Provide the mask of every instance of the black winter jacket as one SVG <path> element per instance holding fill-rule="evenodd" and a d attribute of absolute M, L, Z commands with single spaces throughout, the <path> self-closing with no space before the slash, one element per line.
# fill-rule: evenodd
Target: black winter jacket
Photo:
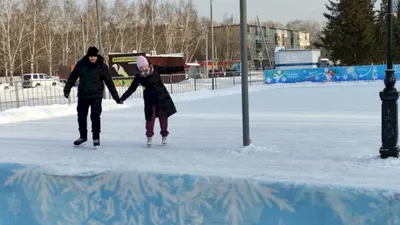
<path fill-rule="evenodd" d="M 64 89 L 64 93 L 70 93 L 72 87 L 79 77 L 78 98 L 83 98 L 87 99 L 96 98 L 102 98 L 104 89 L 104 82 L 106 84 L 112 96 L 115 101 L 119 101 L 119 96 L 112 79 L 109 73 L 108 66 L 104 62 L 104 58 L 98 54 L 96 63 L 90 63 L 88 56 L 84 56 L 76 65 L 74 69 L 70 75 L 65 85 Z"/>
<path fill-rule="evenodd" d="M 121 97 L 121 101 L 125 101 L 131 95 L 135 92 L 139 85 L 141 85 L 144 87 L 143 94 L 145 109 L 145 117 L 146 121 L 151 121 L 153 112 L 153 107 L 157 104 L 159 105 L 163 113 L 168 117 L 176 113 L 177 111 L 174 103 L 168 91 L 161 80 L 160 73 L 160 69 L 154 65 L 154 70 L 152 75 L 147 77 L 141 77 L 140 75 L 136 75 L 132 83 L 128 89 Z M 156 115 L 157 118 L 160 115 Z"/>

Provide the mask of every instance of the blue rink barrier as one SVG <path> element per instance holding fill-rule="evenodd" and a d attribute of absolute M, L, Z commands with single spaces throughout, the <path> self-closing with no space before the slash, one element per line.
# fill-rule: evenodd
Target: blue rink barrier
<path fill-rule="evenodd" d="M 15 164 L 0 164 L 0 224 L 5 225 L 129 225 L 133 224 L 144 225 L 262 225 L 270 224 L 279 225 L 367 225 L 400 224 L 400 195 L 384 190 L 365 190 L 354 188 L 325 187 L 313 185 L 297 185 L 293 183 L 259 182 L 248 179 L 237 179 L 197 176 L 115 171 L 96 174 L 83 174 L 79 176 L 56 175 L 39 167 L 27 167 Z"/>
<path fill-rule="evenodd" d="M 337 67 L 321 68 L 294 69 L 282 70 L 268 70 L 264 71 L 265 79 L 265 84 L 284 83 L 312 82 L 332 82 L 355 81 L 364 81 L 383 80 L 385 76 L 386 65 L 365 65 L 363 66 Z M 400 79 L 400 65 L 394 65 L 395 75 L 396 79 Z"/>

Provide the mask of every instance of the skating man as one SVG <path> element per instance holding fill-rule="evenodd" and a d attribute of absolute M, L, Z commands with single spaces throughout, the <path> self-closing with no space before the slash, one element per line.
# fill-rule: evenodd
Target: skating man
<path fill-rule="evenodd" d="M 104 62 L 104 58 L 98 54 L 98 49 L 95 47 L 90 47 L 87 52 L 87 53 L 76 65 L 69 77 L 64 88 L 64 96 L 68 98 L 72 87 L 79 77 L 77 110 L 78 114 L 78 119 L 80 138 L 75 141 L 73 145 L 80 145 L 87 141 L 87 119 L 89 108 L 91 108 L 91 114 L 90 116 L 92 124 L 93 145 L 96 147 L 100 145 L 101 120 L 100 118 L 102 111 L 102 102 L 104 87 L 104 83 L 106 84 L 113 98 L 119 105 L 121 102 L 112 79 L 108 71 L 108 67 Z"/>

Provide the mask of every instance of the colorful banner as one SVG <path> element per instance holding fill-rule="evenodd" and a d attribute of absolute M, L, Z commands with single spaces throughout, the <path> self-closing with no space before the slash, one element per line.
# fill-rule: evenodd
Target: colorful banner
<path fill-rule="evenodd" d="M 265 84 L 282 83 L 314 82 L 332 82 L 355 81 L 359 80 L 364 81 L 379 80 L 383 80 L 385 76 L 386 65 L 365 65 L 363 66 L 337 67 L 321 68 L 294 69 L 284 70 L 266 70 L 264 74 L 265 74 Z M 400 65 L 394 65 L 396 79 L 400 79 Z"/>

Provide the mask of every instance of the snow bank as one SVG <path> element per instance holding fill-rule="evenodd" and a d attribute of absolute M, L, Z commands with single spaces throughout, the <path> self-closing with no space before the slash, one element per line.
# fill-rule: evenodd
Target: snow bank
<path fill-rule="evenodd" d="M 264 152 L 272 149 L 265 147 L 256 146 L 252 144 L 249 145 L 249 146 L 237 148 L 237 149 L 230 150 L 229 153 L 233 155 L 245 155 L 256 154 L 258 152 Z"/>
<path fill-rule="evenodd" d="M 0 124 L 12 123 L 19 122 L 37 120 L 48 119 L 52 118 L 76 115 L 76 103 L 69 105 L 58 105 L 60 104 L 41 106 L 23 107 L 12 109 L 7 110 L 0 112 Z M 212 91 L 207 89 L 203 89 L 195 92 L 179 93 L 172 95 L 173 100 L 177 103 L 179 102 L 190 101 L 215 97 L 231 95 L 240 93 L 240 87 L 236 87 L 234 88 L 227 88 L 225 89 Z M 103 100 L 103 111 L 108 111 L 126 108 L 131 107 L 143 106 L 143 102 L 142 98 L 133 98 L 128 100 L 122 105 L 118 105 L 112 100 Z M 264 86 L 255 86 L 251 91 L 256 91 L 261 90 L 267 88 Z"/>
<path fill-rule="evenodd" d="M 49 119 L 59 117 L 75 115 L 77 114 L 76 108 L 77 104 L 76 103 L 69 105 L 68 104 L 64 105 L 55 104 L 55 105 L 38 106 L 28 107 L 23 107 L 12 109 L 7 110 L 0 112 L 0 124 L 12 123 L 19 122 L 36 120 Z M 103 111 L 107 111 L 119 109 L 126 108 L 126 106 L 117 104 L 112 100 L 103 100 Z"/>
<path fill-rule="evenodd" d="M 58 117 L 69 116 L 76 115 L 76 103 L 69 105 L 50 105 L 42 106 L 22 107 L 14 109 L 5 110 L 0 112 L 0 124 L 12 123 L 35 120 L 48 119 Z M 241 94 L 241 86 L 239 86 L 215 90 L 203 89 L 197 91 L 173 94 L 172 97 L 175 103 L 217 97 Z M 272 85 L 255 85 L 249 87 L 249 92 L 256 92 L 264 90 L 272 90 L 286 88 L 317 88 L 326 87 L 324 88 L 343 86 L 343 87 L 352 86 L 367 86 L 370 82 L 353 82 L 331 83 L 322 83 L 303 82 L 305 83 L 284 84 L 280 83 Z M 107 111 L 121 109 L 128 107 L 132 107 L 143 106 L 143 102 L 142 98 L 131 98 L 126 101 L 124 105 L 118 105 L 112 100 L 104 100 L 103 107 L 104 111 Z M 374 81 L 377 82 L 381 83 L 381 81 Z"/>

